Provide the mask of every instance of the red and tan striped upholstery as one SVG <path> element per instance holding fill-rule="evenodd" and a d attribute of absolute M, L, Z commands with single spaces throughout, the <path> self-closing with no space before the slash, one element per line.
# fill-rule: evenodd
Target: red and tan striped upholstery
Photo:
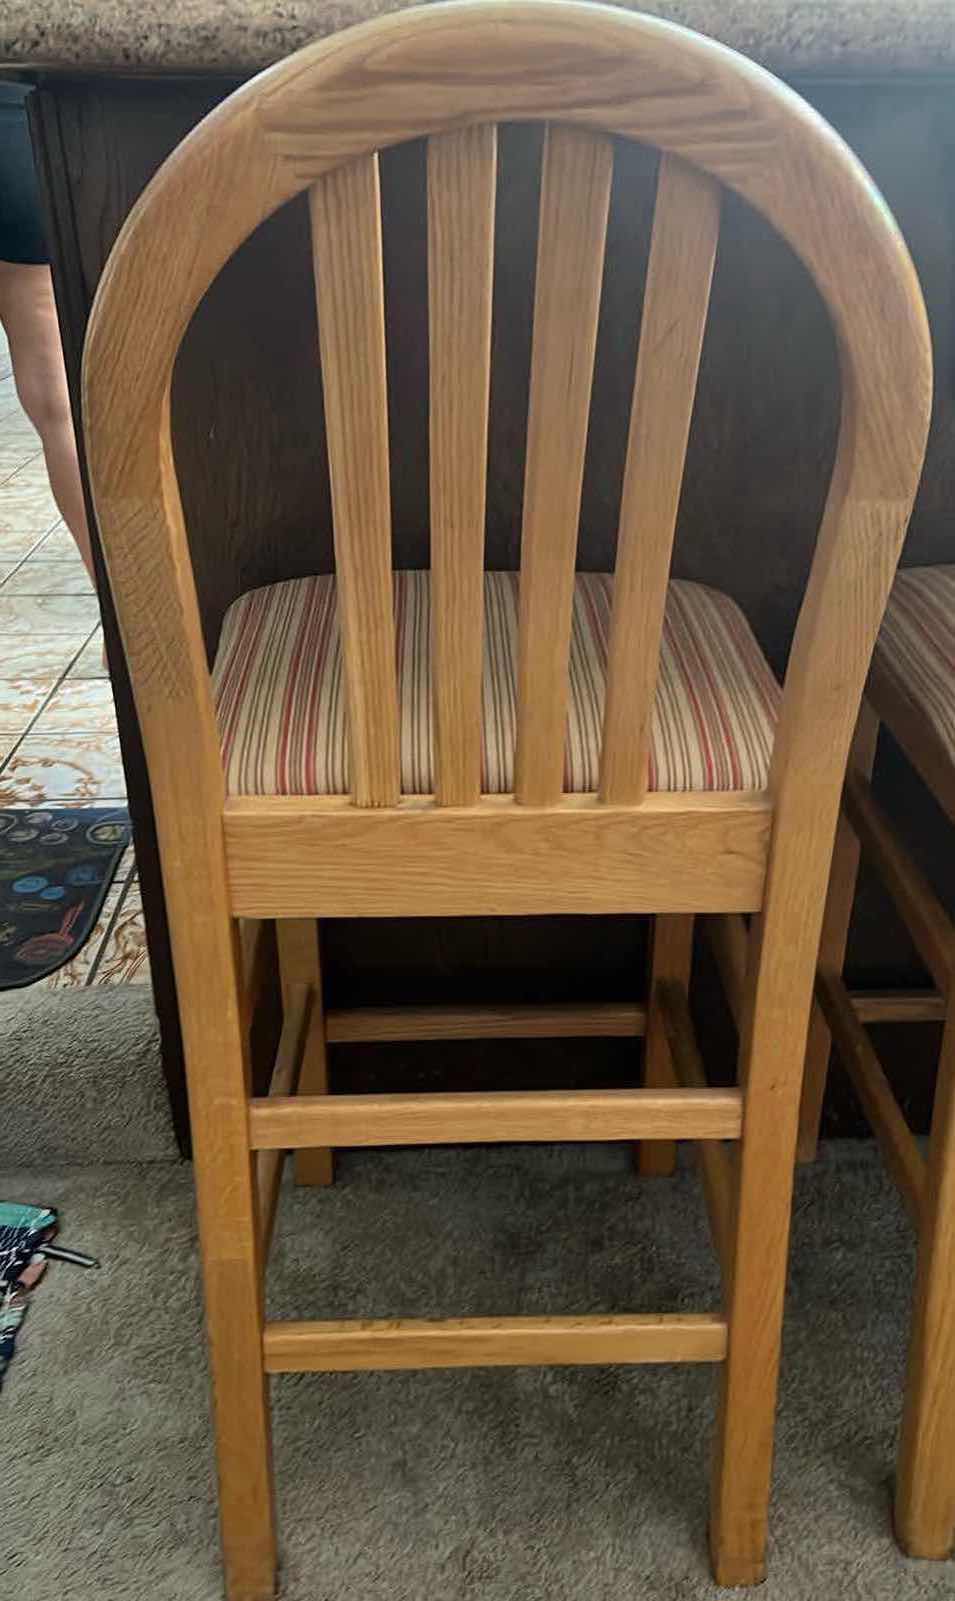
<path fill-rule="evenodd" d="M 348 792 L 346 708 L 334 578 L 316 577 L 284 582 L 246 594 L 228 608 L 213 673 L 228 791 L 234 794 L 340 794 Z M 700 585 L 675 581 L 669 588 L 660 673 L 651 736 L 650 785 L 655 790 L 755 790 L 765 787 L 780 692 L 740 609 L 726 595 Z M 597 789 L 612 579 L 600 574 L 579 574 L 576 581 L 564 787 L 572 793 Z M 518 577 L 511 572 L 485 575 L 482 790 L 507 794 L 513 786 L 516 709 L 515 684 L 518 623 Z M 394 574 L 401 726 L 401 776 L 403 793 L 432 793 L 430 670 L 430 585 L 427 571 L 407 571 Z"/>
<path fill-rule="evenodd" d="M 873 657 L 873 667 L 911 706 L 943 752 L 955 766 L 955 565 L 905 569 L 897 575 Z"/>

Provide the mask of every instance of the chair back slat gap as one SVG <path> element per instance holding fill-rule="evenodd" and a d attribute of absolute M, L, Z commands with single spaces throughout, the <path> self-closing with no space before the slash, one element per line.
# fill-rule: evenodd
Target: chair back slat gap
<path fill-rule="evenodd" d="M 378 160 L 374 153 L 324 175 L 309 192 L 332 501 L 338 601 L 347 700 L 350 789 L 355 804 L 367 807 L 395 805 L 400 793 L 398 708 L 392 568 L 383 274 Z"/>
<path fill-rule="evenodd" d="M 429 307 L 432 703 L 434 727 L 435 798 L 440 805 L 476 804 L 481 786 L 483 583 L 497 130 L 486 123 L 436 136 L 428 144 L 428 277 Z"/>
<path fill-rule="evenodd" d="M 611 138 L 579 128 L 550 124 L 545 137 L 541 191 L 522 531 L 518 672 L 518 720 L 514 793 L 521 804 L 552 805 L 562 794 L 575 560 L 613 157 Z"/>
<path fill-rule="evenodd" d="M 600 800 L 613 804 L 638 804 L 647 792 L 650 738 L 671 557 L 719 230 L 720 184 L 680 158 L 667 154 L 661 158 L 623 483 L 610 633 L 599 786 Z"/>

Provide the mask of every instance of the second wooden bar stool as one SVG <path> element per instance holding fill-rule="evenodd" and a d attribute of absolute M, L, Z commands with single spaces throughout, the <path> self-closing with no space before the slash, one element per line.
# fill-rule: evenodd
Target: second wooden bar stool
<path fill-rule="evenodd" d="M 874 796 L 869 783 L 880 725 L 884 724 L 955 826 L 955 565 L 904 570 L 897 578 L 876 647 L 850 762 L 823 929 L 800 1122 L 799 1154 L 804 1161 L 814 1158 L 832 1041 L 839 1062 L 847 1069 L 911 1215 L 918 1234 L 918 1266 L 896 1486 L 895 1523 L 899 1543 L 913 1556 L 944 1559 L 955 1547 L 955 1015 L 951 1009 L 955 968 L 955 927 Z M 880 875 L 934 984 L 934 992 L 850 995 L 841 976 L 861 852 Z M 864 1028 L 864 1023 L 921 1020 L 944 1021 L 928 1159 L 924 1161 Z"/>

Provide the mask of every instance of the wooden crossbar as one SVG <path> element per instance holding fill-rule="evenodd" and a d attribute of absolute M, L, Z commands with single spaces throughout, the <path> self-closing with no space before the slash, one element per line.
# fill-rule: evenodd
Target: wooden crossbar
<path fill-rule="evenodd" d="M 919 1221 L 925 1178 L 925 1163 L 841 978 L 836 973 L 818 973 L 816 985 L 816 994 L 842 1063 L 849 1074 L 883 1154 L 888 1170 L 898 1187 L 915 1222 Z"/>
<path fill-rule="evenodd" d="M 291 988 L 270 1084 L 269 1097 L 294 1097 L 302 1064 L 314 997 L 313 990 L 303 985 L 296 985 Z M 279 1190 L 286 1151 L 282 1147 L 259 1150 L 256 1165 L 256 1179 L 258 1195 L 258 1220 L 263 1258 L 267 1258 L 273 1230 Z"/>
<path fill-rule="evenodd" d="M 326 1037 L 329 1043 L 344 1043 L 491 1038 L 524 1038 L 625 1037 L 643 1035 L 646 1022 L 646 1007 L 633 1002 L 579 1004 L 444 1006 L 331 1009 L 326 1015 Z"/>
<path fill-rule="evenodd" d="M 876 801 L 867 782 L 858 775 L 851 775 L 844 786 L 845 813 L 860 842 L 864 853 L 871 858 L 940 994 L 946 996 L 955 968 L 955 928 L 927 881 L 901 842 Z"/>
<path fill-rule="evenodd" d="M 266 1323 L 264 1335 L 264 1364 L 267 1373 L 485 1366 L 621 1364 L 722 1361 L 726 1353 L 727 1329 L 725 1318 L 710 1314 L 639 1314 L 614 1316 L 477 1318 L 440 1320 L 303 1321 Z"/>
<path fill-rule="evenodd" d="M 850 998 L 859 1021 L 864 1024 L 875 1024 L 891 1022 L 944 1022 L 946 1014 L 946 1002 L 944 997 L 931 990 L 867 990 L 863 991 L 850 991 Z"/>
<path fill-rule="evenodd" d="M 629 1090 L 340 1095 L 256 1098 L 250 1102 L 250 1141 L 253 1149 L 433 1144 L 670 1139 L 738 1139 L 741 1131 L 742 1099 L 739 1091 L 731 1089 Z"/>
<path fill-rule="evenodd" d="M 946 1014 L 946 999 L 935 990 L 866 989 L 849 991 L 850 999 L 861 1024 L 876 1024 L 892 1022 L 943 1022 Z M 745 923 L 741 914 L 732 913 L 723 915 L 709 915 L 702 920 L 715 957 L 733 1018 L 738 1023 L 741 1014 L 745 982 L 746 953 L 748 936 Z"/>
<path fill-rule="evenodd" d="M 731 1155 L 720 1142 L 704 1142 L 697 1147 L 704 1193 L 713 1242 L 721 1267 L 725 1287 L 729 1286 L 732 1260 L 735 1180 Z M 685 986 L 675 981 L 666 980 L 659 987 L 659 1001 L 674 1071 L 679 1082 L 685 1089 L 699 1091 L 709 1088 L 689 1008 Z"/>

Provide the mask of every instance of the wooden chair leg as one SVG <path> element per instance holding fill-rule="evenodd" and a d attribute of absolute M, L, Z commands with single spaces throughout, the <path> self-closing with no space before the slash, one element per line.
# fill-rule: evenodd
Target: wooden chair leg
<path fill-rule="evenodd" d="M 299 1093 L 310 1095 L 326 1094 L 328 1090 L 327 1054 L 321 975 L 318 923 L 315 919 L 280 919 L 276 926 L 283 997 L 284 1002 L 291 986 L 304 983 L 315 990 L 299 1085 Z M 307 1186 L 321 1186 L 333 1183 L 333 1154 L 329 1148 L 310 1148 L 296 1151 L 294 1159 L 295 1182 Z"/>
<path fill-rule="evenodd" d="M 256 1211 L 255 1159 L 248 1142 L 249 1063 L 242 1011 L 242 973 L 236 924 L 208 918 L 196 929 L 189 906 L 182 915 L 176 958 L 177 983 L 185 1042 L 206 1322 L 208 1338 L 219 1491 L 220 1530 L 228 1601 L 270 1601 L 276 1586 L 276 1543 L 268 1384 L 263 1362 L 264 1284 Z"/>
<path fill-rule="evenodd" d="M 951 1556 L 955 1547 L 955 1278 L 955 1013 L 949 1010 L 942 1042 L 919 1237 L 917 1277 L 896 1488 L 895 1524 L 898 1541 L 910 1556 L 941 1559 Z"/>
<path fill-rule="evenodd" d="M 676 1084 L 661 1010 L 658 1000 L 658 990 L 661 983 L 675 980 L 688 988 L 691 964 L 694 921 L 693 915 L 658 915 L 653 920 L 652 928 L 644 1064 L 644 1083 L 646 1087 L 671 1087 Z M 666 1176 L 674 1171 L 677 1147 L 673 1141 L 643 1141 L 636 1148 L 639 1173 L 645 1176 Z"/>
<path fill-rule="evenodd" d="M 710 1543 L 712 1566 L 718 1585 L 750 1586 L 764 1579 L 782 1317 L 786 1276 L 800 1086 L 817 945 L 818 923 L 811 918 L 812 884 L 807 884 L 805 905 L 792 907 L 793 865 L 789 864 L 787 889 L 768 890 L 766 910 L 754 921 L 740 1051 L 740 1083 L 745 1086 L 742 1141 L 738 1149 L 734 1242 L 726 1295 L 728 1330 L 711 1498 Z"/>
<path fill-rule="evenodd" d="M 844 815 L 840 815 L 835 841 L 818 961 L 820 971 L 842 973 L 858 874 L 860 847 L 857 837 Z M 804 1072 L 796 1159 L 811 1163 L 816 1158 L 821 1117 L 830 1061 L 831 1035 L 819 1003 L 813 1000 Z M 869 702 L 863 701 L 848 765 L 867 778 L 871 776 L 880 724 L 878 716 Z"/>

